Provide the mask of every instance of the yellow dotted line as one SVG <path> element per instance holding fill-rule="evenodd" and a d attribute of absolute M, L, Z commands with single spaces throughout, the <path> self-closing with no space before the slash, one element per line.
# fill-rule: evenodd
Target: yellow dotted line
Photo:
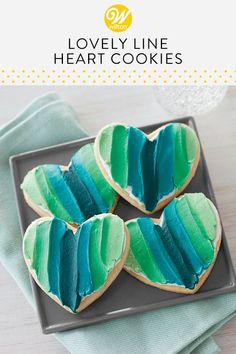
<path fill-rule="evenodd" d="M 0 82 L 2 85 L 7 84 L 14 84 L 18 83 L 27 84 L 36 84 L 47 83 L 54 84 L 58 83 L 65 84 L 81 84 L 100 83 L 104 84 L 111 83 L 117 84 L 117 78 L 119 83 L 125 84 L 130 83 L 157 84 L 157 82 L 161 84 L 174 84 L 178 83 L 187 84 L 195 83 L 204 84 L 211 83 L 218 84 L 222 83 L 227 84 L 232 83 L 236 84 L 235 76 L 236 70 L 230 71 L 226 69 L 224 70 L 218 70 L 216 69 L 212 71 L 206 70 L 165 70 L 132 70 L 112 70 L 112 72 L 105 70 L 77 70 L 73 69 L 72 71 L 63 69 L 59 71 L 54 69 L 49 71 L 43 69 L 37 72 L 35 69 L 29 70 L 22 69 L 21 71 L 13 70 L 0 69 L 0 73 L 4 74 L 0 78 Z M 162 80 L 157 81 L 157 78 Z"/>
<path fill-rule="evenodd" d="M 161 81 L 153 80 L 148 81 L 146 80 L 139 80 L 141 81 L 133 80 L 128 81 L 126 80 L 121 81 L 113 80 L 109 81 L 105 80 L 97 80 L 99 81 L 93 80 L 89 81 L 85 80 L 79 81 L 79 82 L 75 80 L 69 81 L 65 80 L 59 81 L 52 80 L 51 82 L 43 80 L 39 81 L 31 80 L 32 81 L 22 80 L 18 82 L 14 80 L 6 81 L 1 79 L 0 84 L 0 85 L 11 84 L 43 84 L 74 84 L 92 84 L 90 83 L 96 84 L 98 83 L 103 84 L 107 84 L 112 82 L 114 84 L 118 83 L 127 84 L 131 84 L 129 83 L 136 84 L 165 84 L 163 85 L 170 84 L 186 84 L 184 85 L 193 84 L 198 84 L 196 83 L 203 84 L 220 84 L 220 83 L 220 82 L 216 80 L 210 81 L 204 80 L 200 82 L 196 80 L 190 81 L 186 80 L 182 81 L 173 80 L 173 81 L 169 80 L 169 81 L 165 80 Z M 221 83 L 227 84 L 229 83 L 228 80 L 223 80 Z M 234 80 L 233 84 L 236 84 L 236 80 Z"/>
<path fill-rule="evenodd" d="M 80 72 L 87 73 L 90 71 L 88 70 L 74 70 L 76 69 L 70 70 L 60 69 L 54 70 L 56 69 L 49 70 L 41 69 L 37 71 L 38 70 L 26 70 L 24 69 L 20 70 L 0 69 L 1 73 L 12 73 L 14 74 L 18 72 L 27 73 L 37 74 L 38 73 L 47 73 L 45 74 L 54 73 L 76 73 Z M 236 69 L 234 70 L 226 70 L 228 69 L 223 70 L 205 70 L 207 69 L 201 70 L 187 70 L 183 69 L 179 70 L 174 69 L 174 70 L 159 69 L 149 70 L 143 69 L 145 70 L 141 70 L 138 72 L 148 73 L 150 72 L 155 73 L 159 72 L 166 73 L 196 73 L 202 72 L 203 73 L 210 73 L 209 72 L 219 73 L 219 71 L 226 73 L 224 74 L 229 74 L 230 72 L 235 73 L 236 73 Z M 114 73 L 135 73 L 138 71 L 136 70 L 115 70 L 115 69 L 111 71 Z M 105 70 L 95 70 L 90 70 L 94 73 L 96 73 L 100 71 L 103 73 L 107 73 L 109 71 Z"/>

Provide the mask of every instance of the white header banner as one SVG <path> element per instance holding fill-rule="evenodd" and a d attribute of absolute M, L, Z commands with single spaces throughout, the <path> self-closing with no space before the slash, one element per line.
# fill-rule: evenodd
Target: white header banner
<path fill-rule="evenodd" d="M 236 52 L 234 46 L 234 33 L 235 1 L 218 2 L 209 0 L 193 2 L 189 1 L 151 1 L 139 2 L 128 0 L 119 3 L 102 0 L 98 2 L 90 1 L 47 1 L 35 2 L 23 0 L 19 2 L 10 0 L 4 3 L 0 24 L 0 40 L 1 46 L 0 67 L 1 83 L 44 84 L 83 83 L 88 84 L 140 84 L 144 83 L 159 84 L 236 84 Z"/>

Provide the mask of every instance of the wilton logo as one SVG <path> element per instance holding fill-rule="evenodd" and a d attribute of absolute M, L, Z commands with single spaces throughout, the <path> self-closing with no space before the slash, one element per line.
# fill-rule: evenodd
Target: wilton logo
<path fill-rule="evenodd" d="M 130 26 L 132 22 L 132 14 L 130 10 L 124 5 L 120 4 L 117 4 L 110 6 L 107 10 L 105 14 L 104 19 L 106 25 L 111 31 L 118 32 L 122 32 L 127 30 Z"/>

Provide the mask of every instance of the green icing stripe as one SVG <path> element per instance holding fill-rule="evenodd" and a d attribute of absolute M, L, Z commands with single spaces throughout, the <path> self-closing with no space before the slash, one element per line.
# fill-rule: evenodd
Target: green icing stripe
<path fill-rule="evenodd" d="M 199 145 L 198 140 L 196 135 L 190 128 L 186 127 L 185 130 L 185 136 L 187 153 L 187 157 L 189 161 L 189 162 L 194 163 L 194 162 L 196 158 Z"/>
<path fill-rule="evenodd" d="M 48 208 L 54 215 L 60 215 L 60 218 L 66 220 L 70 222 L 74 222 L 72 218 L 69 214 L 63 207 L 63 206 L 58 199 L 58 197 L 53 188 L 43 168 L 43 166 L 39 166 L 36 171 L 36 174 L 35 174 L 38 187 L 40 192 L 42 196 L 50 194 L 50 198 L 46 201 Z"/>
<path fill-rule="evenodd" d="M 106 203 L 109 209 L 111 209 L 114 204 L 114 201 L 117 195 L 113 188 L 112 188 L 104 178 L 100 170 L 97 165 L 94 154 L 93 147 L 94 149 L 94 144 L 87 144 L 80 149 L 79 152 L 81 159 L 82 162 L 86 170 L 89 174 L 91 178 L 96 186 L 103 199 Z"/>
<path fill-rule="evenodd" d="M 100 133 L 98 137 L 99 145 L 99 152 L 103 160 L 106 164 L 110 164 L 110 160 L 111 156 L 110 155 L 112 144 L 112 138 L 114 127 L 115 126 L 110 126 L 104 129 Z"/>
<path fill-rule="evenodd" d="M 103 220 L 103 234 L 101 248 L 101 257 L 109 272 L 121 257 L 123 250 L 125 237 L 124 230 L 124 226 L 123 222 L 119 217 L 113 216 L 111 221 L 110 216 L 106 216 Z M 112 238 L 112 242 L 109 242 L 108 237 Z M 123 242 L 121 242 L 121 235 L 123 239 Z"/>
<path fill-rule="evenodd" d="M 202 235 L 203 235 L 213 241 L 214 240 L 216 236 L 216 232 L 217 222 L 215 214 L 212 209 L 212 208 L 207 199 L 202 193 L 197 193 L 193 194 L 184 196 L 187 198 L 188 204 L 192 214 L 194 217 L 201 231 Z"/>
<path fill-rule="evenodd" d="M 177 189 L 181 188 L 186 181 L 189 177 L 193 165 L 196 159 L 198 146 L 198 141 L 195 133 L 190 129 L 186 126 L 182 124 L 172 124 L 175 128 L 175 152 L 174 173 L 174 179 L 175 185 Z"/>
<path fill-rule="evenodd" d="M 112 138 L 111 159 L 111 174 L 113 179 L 119 184 L 121 188 L 125 188 L 127 186 L 128 178 L 128 156 L 127 152 L 128 146 L 128 128 L 125 128 L 127 127 L 120 125 L 118 125 L 114 127 Z"/>
<path fill-rule="evenodd" d="M 142 269 L 141 269 L 132 252 L 130 248 L 128 256 L 126 260 L 125 265 L 129 268 L 131 268 L 134 272 L 138 273 L 142 273 Z"/>
<path fill-rule="evenodd" d="M 143 273 L 147 276 L 147 278 L 154 282 L 166 283 L 166 280 L 159 267 L 155 261 L 151 252 L 145 241 L 141 231 L 138 224 L 136 220 L 127 223 L 128 230 L 130 231 L 130 248 L 133 255 L 135 259 L 138 264 L 139 268 L 141 268 Z M 133 264 L 130 264 L 130 265 L 133 270 Z M 129 261 L 132 261 L 132 258 L 129 258 Z M 138 267 L 136 263 L 134 266 Z"/>
<path fill-rule="evenodd" d="M 45 221 L 37 226 L 36 233 L 36 239 L 35 243 L 33 259 L 33 263 L 32 265 L 35 270 L 38 279 L 42 286 L 48 291 L 50 290 L 50 287 L 48 275 L 48 262 L 49 242 L 50 238 L 49 237 L 50 232 L 51 220 L 47 221 Z"/>
<path fill-rule="evenodd" d="M 123 251 L 123 247 L 125 238 L 124 231 L 124 226 L 123 221 L 119 218 L 113 215 L 108 215 L 101 219 L 100 218 L 94 219 L 91 231 L 90 246 L 90 251 L 89 255 L 90 261 L 90 266 L 93 284 L 95 289 L 99 289 L 105 283 L 109 273 L 120 259 L 122 255 Z M 123 241 L 122 243 L 121 237 L 123 237 Z"/>
<path fill-rule="evenodd" d="M 186 128 L 181 125 L 173 125 L 174 129 L 175 148 L 174 153 L 174 183 L 177 189 L 181 188 L 186 181 L 189 177 L 190 172 L 191 168 L 191 164 L 189 162 L 187 153 L 186 136 Z"/>
<path fill-rule="evenodd" d="M 90 266 L 94 288 L 95 290 L 99 288 L 105 283 L 107 276 L 107 270 L 105 265 L 101 257 L 101 248 L 103 232 L 103 219 L 94 219 L 91 231 L 90 244 Z"/>
<path fill-rule="evenodd" d="M 197 220 L 196 215 L 196 211 L 191 208 L 190 205 L 189 198 L 186 198 L 186 194 L 185 197 L 177 200 L 176 204 L 177 212 L 179 215 L 182 223 L 189 237 L 194 248 L 198 254 L 201 259 L 206 263 L 210 264 L 214 257 L 214 249 L 210 240 L 206 232 L 205 231 L 196 220 Z M 206 210 L 205 208 L 200 210 L 201 216 Z M 191 197 L 192 199 L 192 194 Z"/>
<path fill-rule="evenodd" d="M 27 196 L 29 196 L 32 201 L 38 205 L 45 209 L 48 209 L 48 206 L 44 198 L 41 193 L 36 177 L 37 170 L 41 167 L 37 167 L 32 170 L 28 172 L 28 173 L 25 177 L 22 184 L 21 185 L 21 189 L 25 192 Z"/>
<path fill-rule="evenodd" d="M 34 248 L 36 233 L 37 224 L 35 223 L 33 223 L 27 230 L 27 231 L 25 234 L 23 241 L 23 252 L 26 258 L 26 259 L 30 261 L 30 265 L 32 268 L 32 263 L 34 252 Z"/>

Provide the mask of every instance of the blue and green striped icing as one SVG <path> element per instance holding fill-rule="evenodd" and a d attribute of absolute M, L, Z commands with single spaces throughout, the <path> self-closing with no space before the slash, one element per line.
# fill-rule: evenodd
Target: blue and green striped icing
<path fill-rule="evenodd" d="M 117 194 L 105 179 L 99 169 L 94 156 L 93 144 L 86 144 L 72 157 L 68 170 L 63 170 L 59 165 L 53 164 L 47 164 L 38 166 L 28 172 L 23 181 L 21 187 L 25 195 L 38 206 L 50 214 L 71 223 L 80 224 L 94 215 L 108 212 L 113 209 L 117 199 Z"/>
<path fill-rule="evenodd" d="M 172 123 L 164 126 L 150 139 L 141 131 L 136 128 L 119 124 L 112 124 L 101 130 L 97 138 L 96 145 L 98 146 L 99 156 L 106 171 L 118 187 L 118 192 L 120 188 L 125 190 L 140 203 L 144 205 L 145 209 L 150 212 L 154 210 L 159 202 L 165 197 L 177 193 L 190 177 L 192 169 L 198 158 L 199 152 L 199 143 L 196 135 L 194 131 L 186 125 L 178 123 Z"/>
<path fill-rule="evenodd" d="M 127 222 L 127 226 L 130 234 L 130 249 L 128 257 L 125 264 L 125 268 L 155 284 L 163 285 L 168 284 L 176 285 L 190 289 L 194 289 L 202 273 L 209 268 L 215 257 L 215 243 L 217 228 L 216 210 L 214 211 L 208 199 L 201 193 L 195 193 L 193 194 L 186 194 L 177 199 L 172 200 L 170 204 L 164 208 L 160 224 L 155 223 L 152 219 L 146 217 L 134 219 Z"/>
<path fill-rule="evenodd" d="M 81 225 L 74 234 L 67 226 L 65 222 L 57 218 L 42 218 L 38 219 L 29 226 L 25 234 L 23 242 L 23 251 L 25 260 L 30 271 L 43 290 L 52 297 L 56 297 L 60 304 L 73 313 L 78 309 L 83 298 L 101 289 L 106 283 L 108 276 L 123 256 L 126 243 L 125 228 L 124 222 L 117 216 L 110 214 L 103 214 L 95 217 L 88 220 Z"/>

